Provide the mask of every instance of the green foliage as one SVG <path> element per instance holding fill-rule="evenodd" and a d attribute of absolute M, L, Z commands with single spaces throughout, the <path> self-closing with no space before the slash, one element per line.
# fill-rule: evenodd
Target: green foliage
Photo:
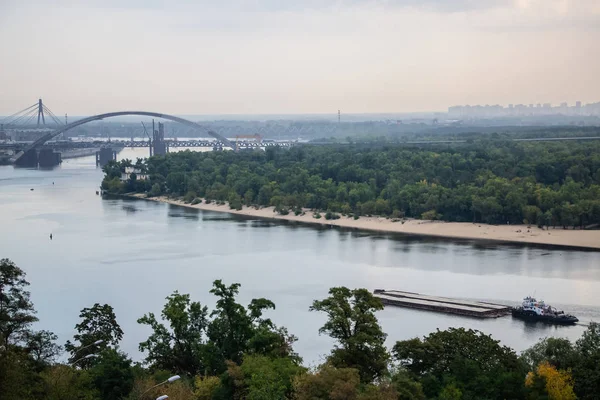
<path fill-rule="evenodd" d="M 6 348 L 3 345 L 0 351 L 0 397 L 3 400 L 22 400 L 35 398 L 34 395 L 42 384 L 41 377 L 37 374 L 36 367 L 31 361 L 27 354 L 19 349 L 14 347 Z"/>
<path fill-rule="evenodd" d="M 220 279 L 213 283 L 212 294 L 218 297 L 215 309 L 211 312 L 212 321 L 208 324 L 207 335 L 209 340 L 210 370 L 217 374 L 226 371 L 225 361 L 229 360 L 237 364 L 241 364 L 245 353 L 282 357 L 291 356 L 295 358 L 296 356 L 292 349 L 292 345 L 296 338 L 288 334 L 285 329 L 278 329 L 269 318 L 263 318 L 263 312 L 270 309 L 274 309 L 275 305 L 269 300 L 262 298 L 252 300 L 247 308 L 236 302 L 235 298 L 238 294 L 240 285 L 236 283 L 229 286 L 224 285 Z"/>
<path fill-rule="evenodd" d="M 422 385 L 418 382 L 411 378 L 407 372 L 403 370 L 399 370 L 392 377 L 392 382 L 396 390 L 398 400 L 425 400 L 425 394 L 424 396 Z"/>
<path fill-rule="evenodd" d="M 195 380 L 194 386 L 195 386 L 194 394 L 198 400 L 211 400 L 216 399 L 223 390 L 220 378 L 215 376 L 198 376 Z"/>
<path fill-rule="evenodd" d="M 101 352 L 101 357 L 89 371 L 91 379 L 101 399 L 106 400 L 121 399 L 127 396 L 133 388 L 134 378 L 131 362 L 127 355 L 114 349 L 107 349 Z"/>
<path fill-rule="evenodd" d="M 153 197 L 160 196 L 162 193 L 162 189 L 161 184 L 157 183 L 154 183 L 151 187 L 151 189 L 149 193 L 147 194 L 151 197 Z"/>
<path fill-rule="evenodd" d="M 94 386 L 92 378 L 89 372 L 84 370 L 77 370 L 65 365 L 56 365 L 44 371 L 40 374 L 44 385 L 44 400 L 96 400 L 100 399 L 99 394 Z"/>
<path fill-rule="evenodd" d="M 289 210 L 287 207 L 279 205 L 275 207 L 274 211 L 281 215 L 287 215 L 289 214 Z"/>
<path fill-rule="evenodd" d="M 194 192 L 190 191 L 188 192 L 187 192 L 183 199 L 185 203 L 192 203 L 193 200 L 197 198 L 197 194 Z"/>
<path fill-rule="evenodd" d="M 77 345 L 69 341 L 65 345 L 65 350 L 71 353 L 71 362 L 75 361 L 89 354 L 95 354 L 99 348 L 104 348 L 109 345 L 117 346 L 123 336 L 123 332 L 116 320 L 116 316 L 112 307 L 107 304 L 102 305 L 96 303 L 90 308 L 83 308 L 80 313 L 81 322 L 74 326 L 77 332 L 74 336 L 74 340 L 80 343 Z M 79 366 L 86 367 L 92 365 L 95 360 L 91 359 L 83 359 L 77 363 Z M 93 343 L 101 339 L 103 343 L 96 345 Z"/>
<path fill-rule="evenodd" d="M 229 195 L 228 200 L 229 206 L 231 209 L 240 210 L 242 209 L 242 201 L 241 196 L 234 192 Z"/>
<path fill-rule="evenodd" d="M 27 332 L 25 336 L 24 347 L 25 352 L 37 363 L 43 365 L 48 365 L 54 362 L 57 356 L 61 354 L 62 350 L 61 346 L 56 344 L 57 336 L 50 331 L 42 330 L 43 331 L 31 332 Z"/>
<path fill-rule="evenodd" d="M 328 220 L 336 220 L 340 218 L 341 217 L 337 214 L 330 211 L 327 211 L 325 215 L 325 219 Z"/>
<path fill-rule="evenodd" d="M 112 194 L 120 194 L 125 192 L 126 191 L 126 187 L 124 183 L 119 179 L 121 178 L 114 177 L 116 178 L 109 179 L 105 178 L 101 184 L 101 188 L 105 191 Z"/>
<path fill-rule="evenodd" d="M 180 197 L 190 191 L 214 200 L 225 201 L 234 196 L 237 210 L 237 199 L 247 205 L 309 208 L 347 214 L 384 216 L 481 222 L 496 224 L 519 224 L 525 221 L 543 226 L 583 227 L 600 223 L 600 142 L 578 143 L 519 143 L 497 140 L 479 141 L 453 146 L 418 148 L 400 144 L 377 147 L 361 145 L 337 146 L 298 146 L 287 150 L 270 148 L 265 153 L 201 152 L 184 151 L 151 158 L 143 162 L 151 181 L 139 186 L 138 191 L 148 190 L 155 195 L 165 192 Z M 116 192 L 126 190 L 118 179 L 125 163 L 106 166 L 103 187 Z"/>
<path fill-rule="evenodd" d="M 307 400 L 320 399 L 327 400 L 350 399 L 356 399 L 359 393 L 360 379 L 358 370 L 351 368 L 336 368 L 328 364 L 324 364 L 314 373 L 306 374 L 298 377 L 295 382 L 294 386 L 295 395 L 294 399 L 299 400 Z"/>
<path fill-rule="evenodd" d="M 438 214 L 439 213 L 435 210 L 430 210 L 421 214 L 421 218 L 425 220 L 436 220 L 441 219 L 442 216 Z"/>
<path fill-rule="evenodd" d="M 236 398 L 252 400 L 276 400 L 289 398 L 293 391 L 293 386 L 294 378 L 304 372 L 304 368 L 300 367 L 295 361 L 290 358 L 274 358 L 258 355 L 246 355 L 241 365 L 239 366 L 233 363 L 229 364 L 225 381 L 232 384 L 228 391 L 231 397 Z"/>
<path fill-rule="evenodd" d="M 383 332 L 375 316 L 375 312 L 383 309 L 383 304 L 366 289 L 357 289 L 351 290 L 343 286 L 329 289 L 329 297 L 321 301 L 315 300 L 310 308 L 311 311 L 319 311 L 327 314 L 327 321 L 318 332 L 327 334 L 338 342 L 328 357 L 330 363 L 334 366 L 340 368 L 356 368 L 359 372 L 361 381 L 367 383 L 379 378 L 386 372 L 389 356 L 384 345 L 386 336 Z"/>
<path fill-rule="evenodd" d="M 145 359 L 152 369 L 163 369 L 193 375 L 204 372 L 205 366 L 203 362 L 204 347 L 203 333 L 206 329 L 208 311 L 206 306 L 202 307 L 199 302 L 191 302 L 189 294 L 180 294 L 176 291 L 166 298 L 167 302 L 164 307 L 161 315 L 162 319 L 168 323 L 168 327 L 158 321 L 153 313 L 149 313 L 138 319 L 138 323 L 148 325 L 153 331 L 150 337 L 139 345 L 140 351 L 148 353 Z"/>
<path fill-rule="evenodd" d="M 579 399 L 589 400 L 597 398 L 600 385 L 600 324 L 592 322 L 582 336 L 575 344 L 575 349 L 577 353 L 577 360 L 572 370 L 573 376 L 575 383 L 574 387 L 575 393 Z"/>
<path fill-rule="evenodd" d="M 26 273 L 8 259 L 0 259 L 0 341 L 5 347 L 18 342 L 23 339 L 32 323 L 37 321 L 33 304 L 30 300 L 30 294 L 25 288 L 30 284 L 25 278 Z"/>
<path fill-rule="evenodd" d="M 247 308 L 236 302 L 235 298 L 239 291 L 240 284 L 224 285 L 221 280 L 216 280 L 211 291 L 218 298 L 215 309 L 209 314 L 206 306 L 202 307 L 199 302 L 192 302 L 189 295 L 176 292 L 167 298 L 167 303 L 162 310 L 162 318 L 169 326 L 159 322 L 153 313 L 145 314 L 138 322 L 149 326 L 153 332 L 149 338 L 140 344 L 140 351 L 147 352 L 145 361 L 154 369 L 164 369 L 193 376 L 201 373 L 220 374 L 227 370 L 226 361 L 230 360 L 241 365 L 244 354 L 255 354 L 276 357 L 289 357 L 297 362 L 298 358 L 292 350 L 292 346 L 296 338 L 288 333 L 284 328 L 277 328 L 270 319 L 262 318 L 263 311 L 276 307 L 267 299 L 253 299 Z"/>
<path fill-rule="evenodd" d="M 445 396 L 452 398 L 457 395 L 457 388 L 462 394 L 463 398 L 503 399 L 507 398 L 516 399 L 523 397 L 523 381 L 526 371 L 525 366 L 518 359 L 513 350 L 503 346 L 489 336 L 475 330 L 460 328 L 451 328 L 444 331 L 438 331 L 427 336 L 422 340 L 418 338 L 397 342 L 393 350 L 394 356 L 401 366 L 407 370 L 412 378 L 420 381 L 427 397 Z"/>
<path fill-rule="evenodd" d="M 534 370 L 545 361 L 556 367 L 557 369 L 564 370 L 572 368 L 575 366 L 577 355 L 573 345 L 568 339 L 560 338 L 550 338 L 543 339 L 532 347 L 524 351 L 521 355 L 522 360 L 526 363 L 530 371 Z"/>

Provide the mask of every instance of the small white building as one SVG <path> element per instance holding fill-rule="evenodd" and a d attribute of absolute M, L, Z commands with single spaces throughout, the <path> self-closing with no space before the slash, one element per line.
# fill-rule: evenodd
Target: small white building
<path fill-rule="evenodd" d="M 135 174 L 137 180 L 148 180 L 149 178 L 147 174 L 142 174 L 140 169 L 139 169 L 132 167 L 126 167 L 124 172 L 122 173 L 121 177 L 121 181 L 126 181 L 130 179 L 131 175 L 131 174 Z"/>

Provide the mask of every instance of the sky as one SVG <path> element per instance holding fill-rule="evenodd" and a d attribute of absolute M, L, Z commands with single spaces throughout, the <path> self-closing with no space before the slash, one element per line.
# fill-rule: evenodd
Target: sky
<path fill-rule="evenodd" d="M 0 0 L 0 115 L 9 115 L 34 103 L 40 97 L 55 114 L 86 115 L 132 109 L 186 115 L 219 114 L 261 114 L 346 113 L 371 113 L 445 111 L 448 106 L 468 104 L 553 103 L 581 101 L 585 103 L 600 101 L 600 0 L 189 0 Z"/>

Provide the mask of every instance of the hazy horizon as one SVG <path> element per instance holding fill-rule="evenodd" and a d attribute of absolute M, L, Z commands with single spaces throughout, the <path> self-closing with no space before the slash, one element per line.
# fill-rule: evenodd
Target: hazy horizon
<path fill-rule="evenodd" d="M 56 114 L 87 115 L 126 109 L 151 110 L 170 114 L 203 116 L 260 115 L 335 115 L 340 108 L 343 114 L 393 114 L 445 112 L 449 106 L 473 104 L 586 103 L 600 101 L 600 51 L 600 2 L 593 0 L 371 0 L 306 0 L 300 5 L 288 0 L 224 0 L 215 5 L 208 1 L 114 0 L 57 0 L 51 5 L 41 0 L 5 0 L 0 3 L 0 50 L 4 56 L 0 68 L 0 115 L 9 115 L 35 102 L 40 96 Z"/>

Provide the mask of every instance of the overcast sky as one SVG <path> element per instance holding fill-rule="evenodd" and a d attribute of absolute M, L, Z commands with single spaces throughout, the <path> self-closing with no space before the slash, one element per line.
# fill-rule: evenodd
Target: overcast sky
<path fill-rule="evenodd" d="M 0 114 L 10 114 L 34 103 L 39 96 L 56 114 L 85 115 L 130 109 L 180 114 L 268 114 L 283 113 L 392 112 L 439 111 L 456 104 L 498 104 L 551 102 L 600 101 L 600 0 L 170 0 L 0 0 Z"/>

